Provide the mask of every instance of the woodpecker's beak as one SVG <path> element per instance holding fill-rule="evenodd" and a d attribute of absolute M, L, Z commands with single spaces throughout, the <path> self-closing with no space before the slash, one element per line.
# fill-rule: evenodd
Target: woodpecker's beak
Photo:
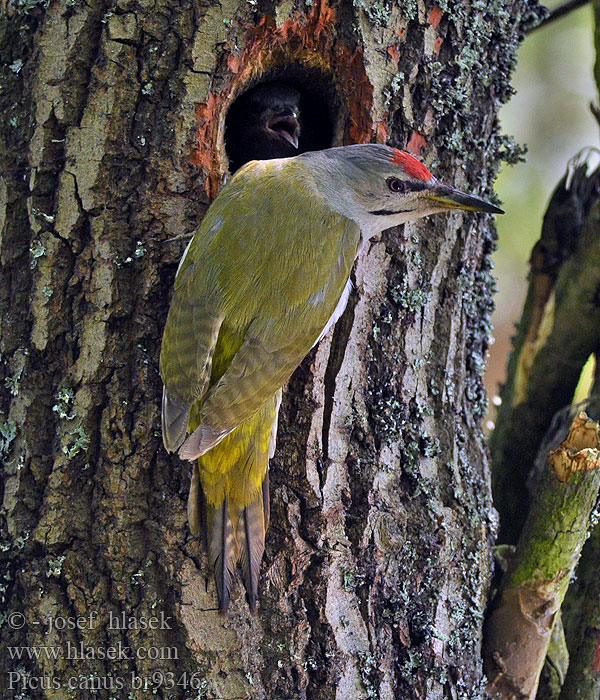
<path fill-rule="evenodd" d="M 435 184 L 431 190 L 424 192 L 425 198 L 441 208 L 446 209 L 459 209 L 497 214 L 504 214 L 502 209 L 481 199 L 464 193 L 449 186 L 441 184 Z"/>

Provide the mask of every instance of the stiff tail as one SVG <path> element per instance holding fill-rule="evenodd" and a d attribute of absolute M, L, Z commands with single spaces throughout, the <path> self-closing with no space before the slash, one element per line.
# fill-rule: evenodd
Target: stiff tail
<path fill-rule="evenodd" d="M 257 607 L 259 574 L 265 545 L 265 523 L 262 491 L 253 502 L 243 509 L 226 498 L 223 504 L 216 508 L 207 505 L 207 527 L 209 559 L 214 572 L 220 610 L 226 610 L 230 600 L 234 573 L 236 565 L 239 561 L 248 602 L 252 611 Z"/>
<path fill-rule="evenodd" d="M 233 578 L 238 557 L 238 549 L 236 541 L 235 532 L 230 514 L 228 499 L 226 498 L 222 505 L 217 508 L 207 505 L 207 515 L 208 551 L 210 563 L 213 568 L 219 601 L 219 606 L 222 611 L 227 608 L 231 594 Z"/>
<path fill-rule="evenodd" d="M 220 609 L 226 611 L 231 597 L 236 566 L 239 561 L 249 606 L 254 610 L 257 605 L 260 568 L 265 546 L 265 535 L 269 519 L 268 460 L 273 455 L 280 392 L 256 414 L 239 426 L 212 449 L 200 458 L 194 467 L 188 501 L 188 517 L 192 533 L 197 534 L 201 528 L 200 491 L 204 493 L 206 520 L 206 542 L 210 562 L 215 577 Z"/>
<path fill-rule="evenodd" d="M 202 530 L 201 519 L 201 504 L 202 496 L 199 473 L 197 464 L 194 462 L 191 469 L 191 479 L 188 497 L 187 508 L 188 522 L 191 533 L 198 538 Z"/>
<path fill-rule="evenodd" d="M 249 604 L 252 611 L 256 608 L 258 596 L 258 583 L 260 566 L 264 552 L 266 527 L 264 505 L 261 492 L 253 503 L 245 507 L 241 513 L 236 530 L 239 546 L 241 570 Z M 269 480 L 267 474 L 264 481 Z"/>

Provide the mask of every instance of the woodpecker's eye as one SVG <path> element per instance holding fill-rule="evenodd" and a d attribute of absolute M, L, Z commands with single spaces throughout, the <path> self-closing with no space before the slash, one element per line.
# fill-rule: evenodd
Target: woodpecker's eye
<path fill-rule="evenodd" d="M 405 182 L 397 178 L 391 178 L 386 181 L 390 190 L 391 191 L 397 193 L 401 193 L 406 191 L 407 187 Z"/>

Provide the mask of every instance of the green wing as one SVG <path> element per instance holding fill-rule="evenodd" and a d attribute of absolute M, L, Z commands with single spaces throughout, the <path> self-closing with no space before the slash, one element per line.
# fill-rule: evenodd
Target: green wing
<path fill-rule="evenodd" d="M 219 295 L 209 275 L 200 274 L 203 269 L 210 269 L 210 245 L 223 224 L 223 220 L 212 207 L 205 217 L 199 229 L 185 251 L 176 275 L 175 287 L 163 336 L 160 360 L 160 371 L 163 382 L 162 415 L 162 431 L 165 448 L 169 451 L 174 451 L 181 445 L 188 429 L 190 410 L 193 404 L 202 398 L 207 391 L 211 375 L 214 352 L 223 320 Z"/>
<path fill-rule="evenodd" d="M 305 327 L 302 334 L 282 339 L 279 347 L 266 347 L 250 326 L 243 343 L 224 374 L 209 390 L 201 406 L 198 420 L 200 424 L 180 448 L 180 456 L 184 459 L 193 459 L 205 453 L 252 415 L 282 387 L 318 338 L 325 322 L 311 329 Z"/>
<path fill-rule="evenodd" d="M 213 355 L 223 318 L 209 305 L 191 301 L 187 294 L 175 294 L 173 299 L 164 333 L 161 354 L 161 374 L 164 382 L 162 406 L 162 426 L 163 440 L 167 450 L 173 451 L 179 447 L 186 434 L 191 406 L 205 394 L 210 379 Z"/>
<path fill-rule="evenodd" d="M 161 354 L 161 373 L 165 386 L 163 402 L 163 437 L 167 449 L 177 449 L 189 428 L 192 433 L 179 452 L 183 458 L 194 459 L 207 451 L 259 409 L 283 385 L 318 338 L 334 312 L 349 276 L 360 238 L 357 224 L 331 210 L 315 191 L 306 169 L 281 178 L 281 169 L 301 167 L 290 161 L 270 161 L 250 164 L 237 174 L 214 202 L 195 237 L 177 275 L 176 287 L 166 326 Z"/>

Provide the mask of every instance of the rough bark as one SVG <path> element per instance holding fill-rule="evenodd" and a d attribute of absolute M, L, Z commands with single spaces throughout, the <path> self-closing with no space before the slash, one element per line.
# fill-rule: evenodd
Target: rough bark
<path fill-rule="evenodd" d="M 383 235 L 356 264 L 356 289 L 346 314 L 291 379 L 281 413 L 277 453 L 272 464 L 272 508 L 258 614 L 251 616 L 240 592 L 228 617 L 219 615 L 201 544 L 188 534 L 185 516 L 187 467 L 163 451 L 160 440 L 158 354 L 172 280 L 183 244 L 169 239 L 193 231 L 227 170 L 222 140 L 226 108 L 240 91 L 263 77 L 284 76 L 330 104 L 335 144 L 384 139 L 422 151 L 439 177 L 468 191 L 488 194 L 501 156 L 510 156 L 510 146 L 498 133 L 496 109 L 510 94 L 509 77 L 518 40 L 538 7 L 517 2 L 504 5 L 393 3 L 258 2 L 178 3 L 173 0 L 101 2 L 15 0 L 4 7 L 0 37 L 2 56 L 2 185 L 0 196 L 2 407 L 0 430 L 4 470 L 2 518 L 5 602 L 13 614 L 0 629 L 2 671 L 8 674 L 2 697 L 64 698 L 159 697 L 352 699 L 477 698 L 482 694 L 481 625 L 490 573 L 490 547 L 494 526 L 487 458 L 479 423 L 486 407 L 481 375 L 488 338 L 493 280 L 488 259 L 494 243 L 490 220 L 457 213 Z M 63 657 L 11 660 L 11 647 L 56 648 Z M 95 650 L 94 658 L 66 658 L 69 644 Z M 116 663 L 100 654 L 120 644 L 129 651 Z M 110 628 L 110 616 L 131 621 L 127 629 Z M 133 628 L 156 617 L 159 629 Z"/>

